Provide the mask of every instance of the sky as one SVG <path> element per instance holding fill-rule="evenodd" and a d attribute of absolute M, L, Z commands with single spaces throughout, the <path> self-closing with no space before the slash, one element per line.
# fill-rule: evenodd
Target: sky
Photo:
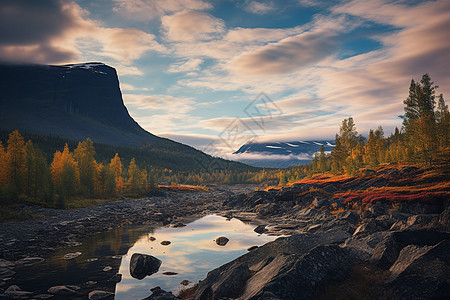
<path fill-rule="evenodd" d="M 401 125 L 401 116 L 411 79 L 420 80 L 423 73 L 429 73 L 445 99 L 450 92 L 450 1 L 327 0 L 289 0 L 281 1 L 257 0 L 94 0 L 0 0 L 0 61 L 37 63 L 53 65 L 88 62 L 103 62 L 117 69 L 124 101 L 132 117 L 149 132 L 190 145 L 214 155 L 227 157 L 247 141 L 286 141 L 333 139 L 343 119 L 353 116 L 359 133 L 364 135 L 381 125 L 388 134 Z"/>

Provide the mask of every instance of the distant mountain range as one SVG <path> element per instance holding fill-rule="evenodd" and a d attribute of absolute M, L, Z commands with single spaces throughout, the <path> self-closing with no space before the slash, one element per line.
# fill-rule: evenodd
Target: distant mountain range
<path fill-rule="evenodd" d="M 310 162 L 316 152 L 320 151 L 322 145 L 324 146 L 324 150 L 329 153 L 334 147 L 334 141 L 328 140 L 318 140 L 316 141 L 302 141 L 280 142 L 257 143 L 253 142 L 245 144 L 236 151 L 233 156 L 236 160 L 253 166 L 278 168 L 283 167 L 287 167 L 300 164 L 305 164 Z"/>
<path fill-rule="evenodd" d="M 188 170 L 206 168 L 210 165 L 219 166 L 226 166 L 233 169 L 245 169 L 249 167 L 239 163 L 226 161 L 212 157 L 189 146 L 167 139 L 158 137 L 144 130 L 129 114 L 123 102 L 116 70 L 102 63 L 90 63 L 56 66 L 34 65 L 0 64 L 0 129 L 3 133 L 18 129 L 22 132 L 40 136 L 50 136 L 73 141 L 80 141 L 88 138 L 93 139 L 94 143 L 106 145 L 109 152 L 113 152 L 114 147 L 119 148 L 123 151 L 133 148 L 133 154 L 139 149 L 139 155 L 148 164 L 176 169 L 183 169 Z"/>

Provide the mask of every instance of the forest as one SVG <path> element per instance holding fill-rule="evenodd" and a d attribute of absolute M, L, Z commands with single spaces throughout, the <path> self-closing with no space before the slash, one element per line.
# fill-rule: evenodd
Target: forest
<path fill-rule="evenodd" d="M 428 74 L 424 74 L 419 82 L 411 81 L 408 97 L 404 101 L 403 127 L 385 138 L 382 126 L 369 132 L 367 140 L 358 133 L 352 117 L 344 119 L 335 138 L 335 148 L 328 155 L 323 148 L 315 155 L 310 164 L 283 169 L 245 168 L 227 168 L 226 164 L 210 170 L 203 168 L 189 171 L 172 169 L 133 157 L 124 161 L 118 152 L 113 156 L 106 159 L 103 153 L 99 159 L 93 140 L 79 141 L 72 151 L 66 142 L 63 149 L 51 151 L 53 155 L 49 160 L 48 149 L 45 153 L 30 140 L 26 141 L 18 130 L 9 133 L 6 143 L 0 142 L 0 201 L 2 206 L 26 202 L 33 203 L 48 207 L 64 208 L 77 199 L 87 198 L 111 199 L 121 197 L 135 197 L 144 196 L 159 185 L 169 185 L 190 184 L 203 186 L 209 184 L 263 184 L 267 186 L 284 186 L 309 176 L 323 173 L 357 175 L 360 170 L 373 168 L 388 163 L 419 164 L 425 166 L 430 166 L 450 163 L 449 153 L 450 115 L 442 93 L 436 97 L 436 87 Z"/>

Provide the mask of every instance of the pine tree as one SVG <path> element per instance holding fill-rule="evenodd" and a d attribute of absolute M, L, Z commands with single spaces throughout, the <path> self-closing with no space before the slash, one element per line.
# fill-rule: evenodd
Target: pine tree
<path fill-rule="evenodd" d="M 434 109 L 435 105 L 435 88 L 429 74 L 424 74 L 420 83 L 416 83 L 414 80 L 411 81 L 408 98 L 404 100 L 405 108 L 404 107 L 405 112 L 403 124 L 405 129 L 405 133 L 408 141 L 409 155 L 413 160 L 421 161 L 428 164 L 431 164 L 435 156 L 437 146 L 436 131 L 436 126 Z"/>
<path fill-rule="evenodd" d="M 319 154 L 318 159 L 317 165 L 318 163 L 318 168 L 319 172 L 324 173 L 326 172 L 326 157 L 324 147 L 322 144 Z"/>
<path fill-rule="evenodd" d="M 450 145 L 450 115 L 448 107 L 445 102 L 443 95 L 444 94 L 440 94 L 439 96 L 437 108 L 435 115 L 436 117 L 437 134 L 439 142 L 439 150 L 443 158 L 446 152 L 448 156 L 448 153 Z"/>

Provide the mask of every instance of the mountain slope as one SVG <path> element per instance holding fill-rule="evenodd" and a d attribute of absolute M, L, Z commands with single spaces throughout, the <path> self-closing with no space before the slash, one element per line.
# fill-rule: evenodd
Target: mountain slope
<path fill-rule="evenodd" d="M 0 127 L 6 130 L 18 129 L 29 132 L 41 134 L 49 134 L 66 137 L 75 140 L 83 140 L 89 137 L 99 143 L 118 145 L 143 145 L 155 140 L 155 136 L 142 129 L 130 116 L 123 103 L 117 76 L 115 69 L 100 63 L 90 63 L 77 65 L 55 66 L 25 65 L 0 65 L 0 88 L 2 92 L 0 99 Z"/>
<path fill-rule="evenodd" d="M 135 122 L 129 114 L 123 102 L 116 70 L 102 63 L 87 63 L 83 64 L 56 66 L 0 64 L 0 129 L 5 140 L 5 133 L 17 129 L 24 133 L 39 136 L 47 136 L 42 140 L 52 143 L 58 141 L 68 141 L 72 143 L 90 138 L 98 145 L 103 143 L 105 152 L 114 153 L 115 149 L 121 149 L 121 153 L 126 152 L 134 153 L 141 158 L 148 164 L 175 169 L 191 170 L 204 168 L 209 165 L 224 166 L 230 168 L 247 169 L 246 165 L 214 158 L 189 146 L 167 139 L 158 137 L 146 131 Z"/>

